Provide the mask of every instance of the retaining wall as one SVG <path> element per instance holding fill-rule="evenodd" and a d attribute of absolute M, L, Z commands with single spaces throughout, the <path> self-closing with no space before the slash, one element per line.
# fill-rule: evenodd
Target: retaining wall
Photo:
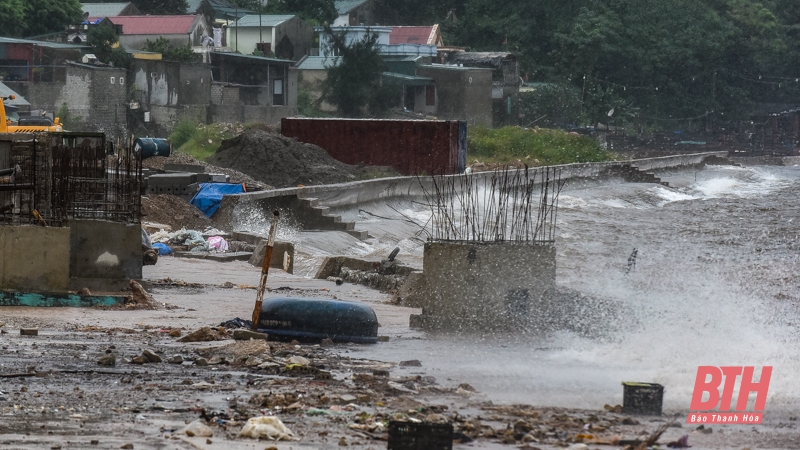
<path fill-rule="evenodd" d="M 68 289 L 70 278 L 69 268 L 70 262 L 70 228 L 30 226 L 0 226 L 0 244 L 3 251 L 0 255 L 0 289 L 31 292 L 62 292 Z"/>
<path fill-rule="evenodd" d="M 256 201 L 268 199 L 278 202 L 287 202 L 283 197 L 316 198 L 319 204 L 335 209 L 378 200 L 385 200 L 398 197 L 423 197 L 426 189 L 431 192 L 433 177 L 394 177 L 319 186 L 311 186 L 277 189 L 226 196 L 222 206 L 231 208 L 240 201 Z M 562 180 L 572 180 L 584 178 L 595 178 L 610 175 L 614 169 L 626 164 L 641 170 L 651 170 L 686 167 L 701 165 L 709 157 L 726 158 L 729 152 L 721 151 L 669 156 L 635 160 L 592 163 L 568 164 L 559 165 Z M 491 177 L 493 172 L 476 172 L 471 175 L 477 177 Z"/>

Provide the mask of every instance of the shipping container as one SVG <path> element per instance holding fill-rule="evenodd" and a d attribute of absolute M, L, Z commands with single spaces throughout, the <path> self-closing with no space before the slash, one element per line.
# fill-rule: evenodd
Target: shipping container
<path fill-rule="evenodd" d="M 296 138 L 302 142 L 318 145 L 324 149 L 334 158 L 347 164 L 361 164 L 392 167 L 404 175 L 424 175 L 462 173 L 466 166 L 467 123 L 463 121 L 447 120 L 387 120 L 328 118 L 324 119 L 310 118 L 282 118 L 281 131 L 284 136 Z"/>

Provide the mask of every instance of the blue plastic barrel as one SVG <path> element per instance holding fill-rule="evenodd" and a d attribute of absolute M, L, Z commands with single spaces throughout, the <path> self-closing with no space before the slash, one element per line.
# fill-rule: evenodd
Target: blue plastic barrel
<path fill-rule="evenodd" d="M 144 159 L 155 156 L 161 156 L 166 157 L 170 156 L 170 144 L 167 139 L 157 138 L 137 138 L 134 142 L 134 154 Z"/>

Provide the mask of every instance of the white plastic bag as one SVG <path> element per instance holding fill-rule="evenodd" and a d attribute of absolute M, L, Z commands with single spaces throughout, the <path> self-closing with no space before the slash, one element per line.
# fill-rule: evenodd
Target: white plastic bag
<path fill-rule="evenodd" d="M 240 436 L 255 438 L 267 438 L 273 440 L 294 440 L 294 434 L 283 424 L 279 418 L 272 416 L 262 416 L 249 419 L 240 432 Z"/>

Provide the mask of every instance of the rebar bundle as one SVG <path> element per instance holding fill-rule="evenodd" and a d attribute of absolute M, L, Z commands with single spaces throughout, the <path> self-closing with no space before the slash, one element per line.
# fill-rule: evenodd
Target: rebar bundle
<path fill-rule="evenodd" d="M 531 168 L 527 167 L 523 169 L 499 169 L 489 172 L 432 177 L 429 191 L 421 181 L 432 215 L 428 225 L 429 239 L 443 241 L 495 242 L 513 241 L 524 242 L 553 242 L 558 198 L 563 185 L 560 168 L 552 167 Z"/>

